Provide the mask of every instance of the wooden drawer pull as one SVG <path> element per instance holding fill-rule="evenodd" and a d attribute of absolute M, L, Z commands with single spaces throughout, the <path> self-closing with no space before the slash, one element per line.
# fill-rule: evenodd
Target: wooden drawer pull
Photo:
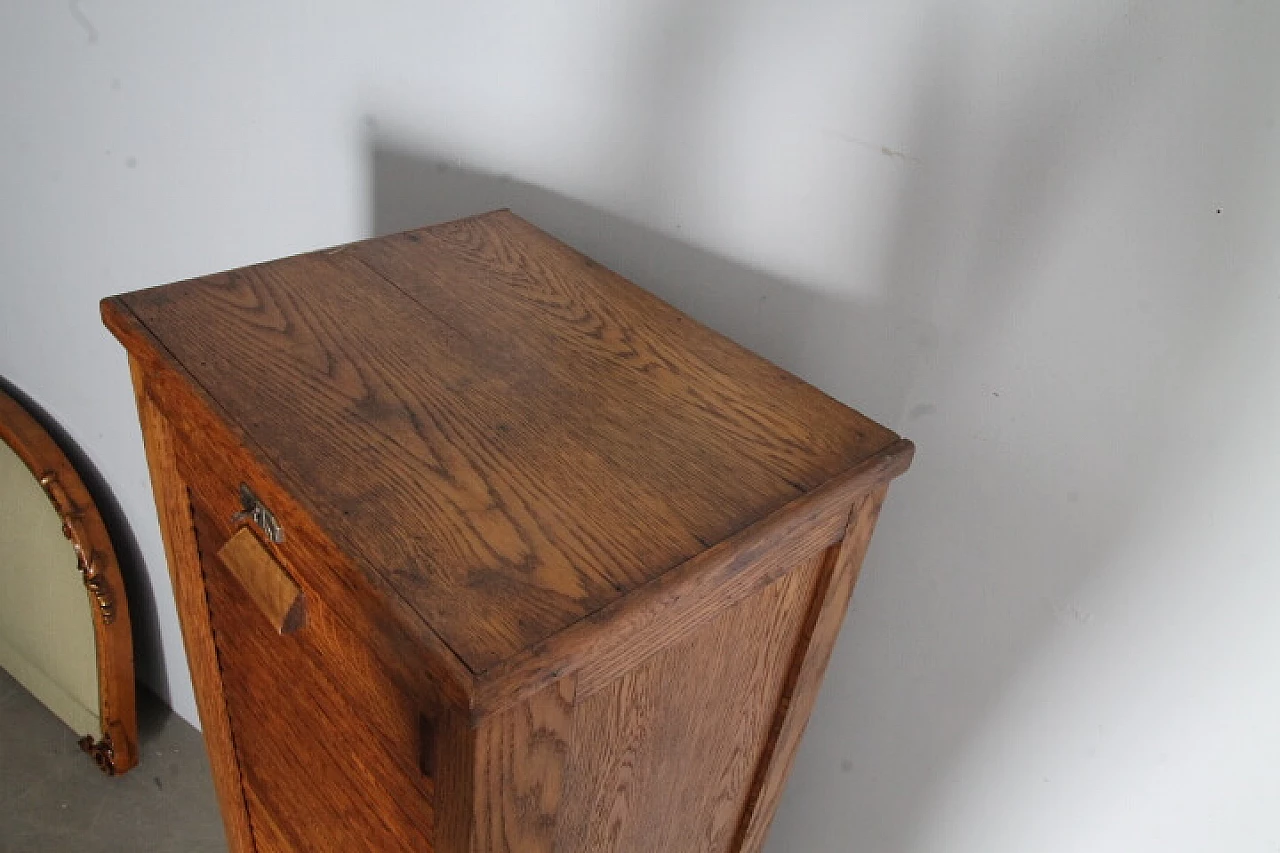
<path fill-rule="evenodd" d="M 278 561 L 251 529 L 244 527 L 239 529 L 219 551 L 217 556 L 236 578 L 280 634 L 292 634 L 305 625 L 305 605 L 302 592 Z"/>

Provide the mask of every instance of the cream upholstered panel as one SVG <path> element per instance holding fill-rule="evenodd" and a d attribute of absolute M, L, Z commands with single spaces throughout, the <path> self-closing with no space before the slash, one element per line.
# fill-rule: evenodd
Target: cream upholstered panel
<path fill-rule="evenodd" d="M 36 478 L 8 445 L 0 441 L 0 664 L 79 735 L 91 734 L 96 738 L 102 731 L 99 709 L 99 685 L 92 611 L 71 544 L 63 534 L 60 519 Z"/>

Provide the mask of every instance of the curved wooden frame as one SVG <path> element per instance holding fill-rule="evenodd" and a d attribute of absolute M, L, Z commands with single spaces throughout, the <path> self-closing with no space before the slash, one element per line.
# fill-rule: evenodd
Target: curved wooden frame
<path fill-rule="evenodd" d="M 97 662 L 102 739 L 97 742 L 88 734 L 78 744 L 107 775 L 118 775 L 135 766 L 138 759 L 133 650 L 128 605 L 116 555 L 102 517 L 92 497 L 70 460 L 49 433 L 20 403 L 0 388 L 0 439 L 10 446 L 39 482 L 61 520 L 63 532 L 72 544 L 87 592 L 93 622 Z"/>

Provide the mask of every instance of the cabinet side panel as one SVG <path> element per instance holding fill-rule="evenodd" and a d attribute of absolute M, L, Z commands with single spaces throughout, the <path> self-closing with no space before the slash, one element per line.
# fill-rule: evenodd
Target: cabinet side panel
<path fill-rule="evenodd" d="M 557 853 L 722 853 L 731 849 L 761 755 L 769 738 L 780 698 L 815 587 L 832 549 L 826 549 L 808 558 L 777 581 L 731 607 L 688 636 L 580 701 L 574 712 L 573 741 L 557 833 Z"/>
<path fill-rule="evenodd" d="M 191 672 L 202 728 L 229 846 L 233 853 L 249 853 L 255 849 L 236 755 L 211 628 L 188 489 L 178 473 L 172 432 L 168 421 L 147 393 L 144 378 L 132 356 L 130 362 L 148 463 L 186 652 Z"/>
<path fill-rule="evenodd" d="M 871 490 L 854 505 L 843 542 L 833 548 L 833 566 L 817 589 L 810 614 L 795 649 L 795 655 L 766 749 L 763 754 L 739 833 L 740 841 L 732 847 L 735 853 L 755 852 L 762 848 L 802 736 L 812 710 L 887 490 L 886 483 Z"/>

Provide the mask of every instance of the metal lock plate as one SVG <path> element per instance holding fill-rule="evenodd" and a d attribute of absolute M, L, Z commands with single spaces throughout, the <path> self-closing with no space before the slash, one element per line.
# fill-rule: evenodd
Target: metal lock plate
<path fill-rule="evenodd" d="M 259 528 L 265 537 L 272 543 L 279 544 L 284 541 L 284 533 L 273 513 L 266 507 L 246 484 L 242 483 L 239 486 L 239 494 L 242 510 L 232 515 L 232 524 L 238 524 L 245 520 L 249 520 Z"/>

